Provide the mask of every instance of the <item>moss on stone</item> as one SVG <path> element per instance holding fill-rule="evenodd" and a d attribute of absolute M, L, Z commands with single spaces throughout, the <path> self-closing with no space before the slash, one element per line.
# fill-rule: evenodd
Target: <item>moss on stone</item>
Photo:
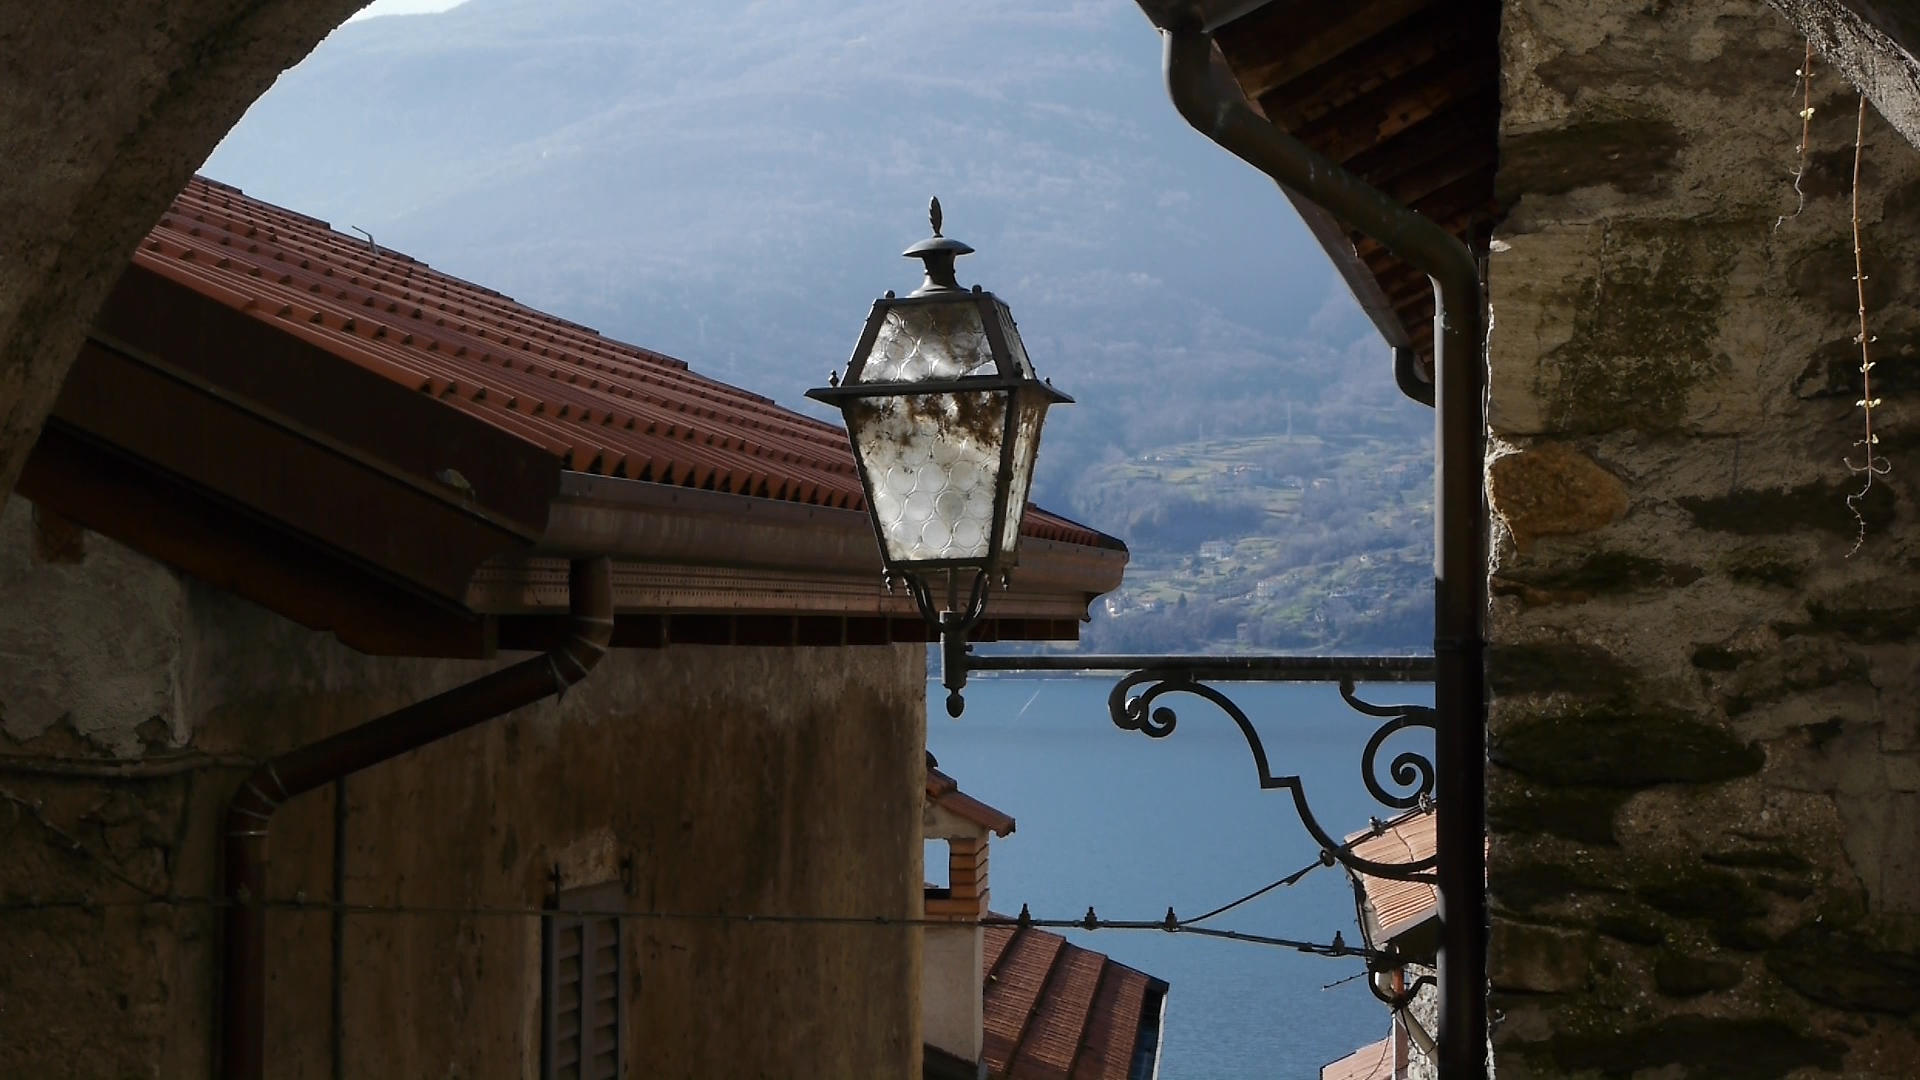
<path fill-rule="evenodd" d="M 1737 951 L 1757 953 L 1766 951 L 1776 944 L 1778 937 L 1761 922 L 1749 920 L 1717 923 L 1710 928 L 1710 936 L 1715 943 L 1725 948 Z"/>
<path fill-rule="evenodd" d="M 1804 878 L 1767 874 L 1756 874 L 1752 879 L 1758 887 L 1774 894 L 1793 899 L 1805 899 L 1811 897 L 1815 890 L 1812 882 Z"/>
<path fill-rule="evenodd" d="M 1554 428 L 1565 433 L 1675 430 L 1684 421 L 1689 394 L 1698 384 L 1727 370 L 1731 363 L 1714 345 L 1725 303 L 1724 284 L 1737 245 L 1690 222 L 1619 227 L 1620 239 L 1610 241 L 1600 274 L 1579 284 L 1573 303 L 1574 326 L 1570 339 L 1543 357 L 1541 393 Z"/>
<path fill-rule="evenodd" d="M 1861 350 L 1856 340 L 1850 336 L 1829 342 L 1815 350 L 1807 366 L 1793 384 L 1794 393 L 1803 399 L 1824 398 L 1859 399 L 1862 382 L 1860 370 Z M 1872 372 L 1875 396 L 1890 398 L 1900 397 L 1920 390 L 1920 365 L 1912 362 L 1920 357 L 1920 332 L 1887 330 L 1876 334 L 1877 340 L 1871 345 L 1871 354 L 1877 362 Z M 1889 359 L 1900 359 L 1899 363 L 1885 363 Z"/>
<path fill-rule="evenodd" d="M 1778 849 L 1746 849 L 1732 851 L 1708 852 L 1702 855 L 1703 862 L 1720 867 L 1776 870 L 1791 873 L 1805 873 L 1811 869 L 1811 863 L 1803 857 L 1792 852 Z"/>
<path fill-rule="evenodd" d="M 1486 669 L 1489 688 L 1498 695 L 1566 693 L 1583 696 L 1615 694 L 1633 681 L 1634 671 L 1605 650 L 1593 645 L 1577 643 L 1532 643 L 1528 644 L 1493 644 L 1487 650 Z"/>
<path fill-rule="evenodd" d="M 1538 789 L 1524 792 L 1515 785 L 1507 785 L 1489 796 L 1488 820 L 1494 831 L 1515 835 L 1551 835 L 1594 846 L 1618 846 L 1614 825 L 1615 815 L 1629 793 L 1619 789 L 1583 787 Z"/>
<path fill-rule="evenodd" d="M 1527 912 L 1576 893 L 1619 892 L 1620 886 L 1592 869 L 1555 861 L 1520 859 L 1497 862 L 1489 868 L 1489 897 L 1496 905 L 1518 912 Z"/>
<path fill-rule="evenodd" d="M 1758 772 L 1766 758 L 1762 749 L 1726 731 L 1676 711 L 1651 709 L 1635 710 L 1623 704 L 1556 706 L 1512 724 L 1492 739 L 1490 760 L 1541 782 L 1564 785 L 1632 789 L 1673 782 L 1703 783 L 1730 779 Z"/>
<path fill-rule="evenodd" d="M 1625 912 L 1609 912 L 1594 918 L 1594 927 L 1602 935 L 1633 945 L 1654 946 L 1664 943 L 1667 936 L 1665 930 L 1649 918 Z"/>
<path fill-rule="evenodd" d="M 1863 935 L 1814 924 L 1800 929 L 1784 938 L 1766 957 L 1767 969 L 1796 992 L 1813 1001 L 1845 1010 L 1903 1015 L 1920 1010 L 1920 954 L 1882 949 Z"/>
<path fill-rule="evenodd" d="M 1509 135 L 1501 145 L 1500 200 L 1509 206 L 1519 195 L 1542 196 L 1562 193 L 1578 187 L 1605 183 L 1625 192 L 1645 194 L 1662 189 L 1669 180 L 1684 139 L 1678 127 L 1665 119 L 1646 117 L 1592 119 L 1546 130 Z"/>
<path fill-rule="evenodd" d="M 1786 588 L 1797 588 L 1805 577 L 1806 567 L 1801 564 L 1780 560 L 1754 559 L 1735 562 L 1724 570 L 1731 579 L 1745 584 Z"/>
<path fill-rule="evenodd" d="M 1824 750 L 1826 746 L 1844 730 L 1845 722 L 1843 718 L 1835 716 L 1825 720 L 1801 726 L 1798 730 L 1806 736 L 1808 744 L 1813 750 Z"/>
<path fill-rule="evenodd" d="M 1715 645 L 1703 645 L 1695 648 L 1691 655 L 1691 662 L 1694 667 L 1712 671 L 1731 671 L 1751 657 L 1751 653 L 1738 651 Z"/>
<path fill-rule="evenodd" d="M 1800 304 L 1848 316 L 1856 315 L 1860 301 L 1855 282 L 1855 256 L 1851 242 L 1843 236 L 1829 243 L 1804 251 L 1794 259 L 1787 272 L 1792 294 Z M 1883 311 L 1895 298 L 1899 287 L 1896 274 L 1869 264 L 1864 285 L 1865 300 L 1869 311 Z"/>
<path fill-rule="evenodd" d="M 1594 1071 L 1609 1077 L 1624 1077 L 1646 1070 L 1678 1066 L 1687 1080 L 1777 1080 L 1801 1068 L 1839 1069 L 1845 1048 L 1842 1043 L 1797 1030 L 1783 1020 L 1768 1018 L 1731 1018 L 1677 1014 L 1643 1025 L 1622 1027 L 1617 1021 L 1580 1031 L 1560 1031 L 1542 1042 L 1516 1046 L 1524 1055 L 1549 1061 L 1564 1072 Z"/>
<path fill-rule="evenodd" d="M 1506 577 L 1535 589 L 1551 592 L 1567 592 L 1591 595 L 1627 592 L 1641 589 L 1682 587 L 1699 579 L 1704 573 L 1699 567 L 1681 563 L 1674 563 L 1626 552 L 1603 551 L 1593 553 L 1574 566 L 1552 570 L 1509 572 Z"/>
<path fill-rule="evenodd" d="M 1637 896 L 1651 907 L 1675 917 L 1724 923 L 1729 923 L 1766 914 L 1768 906 L 1766 899 L 1740 876 L 1729 871 L 1705 867 L 1688 871 L 1675 871 L 1669 868 L 1660 868 L 1655 879 L 1643 882 L 1635 890 Z"/>
<path fill-rule="evenodd" d="M 1722 496 L 1687 496 L 1677 500 L 1699 528 L 1742 535 L 1776 535 L 1811 529 L 1852 537 L 1859 525 L 1848 510 L 1847 497 L 1858 488 L 1836 480 L 1823 480 L 1783 489 L 1741 491 Z M 1857 503 L 1871 533 L 1885 528 L 1895 517 L 1895 498 L 1887 485 L 1880 485 L 1866 498 Z"/>
<path fill-rule="evenodd" d="M 1869 607 L 1865 606 L 1832 606 L 1816 601 L 1808 604 L 1808 619 L 1804 622 L 1774 624 L 1774 629 L 1784 637 L 1803 635 L 1831 635 L 1866 644 L 1911 642 L 1920 630 L 1920 606 Z"/>
<path fill-rule="evenodd" d="M 1729 989 L 1739 984 L 1745 973 L 1741 964 L 1704 955 L 1665 953 L 1656 960 L 1654 970 L 1655 985 L 1660 993 L 1675 997 L 1694 997 L 1711 992 Z"/>

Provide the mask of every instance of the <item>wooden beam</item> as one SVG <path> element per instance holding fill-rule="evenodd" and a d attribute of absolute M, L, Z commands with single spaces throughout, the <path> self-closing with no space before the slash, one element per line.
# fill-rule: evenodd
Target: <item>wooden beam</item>
<path fill-rule="evenodd" d="M 1301 140 L 1337 162 L 1345 162 L 1417 126 L 1461 100 L 1497 84 L 1497 73 L 1489 67 L 1457 63 L 1449 53 L 1388 83 L 1294 133 Z"/>
<path fill-rule="evenodd" d="M 1321 0 L 1294 0 L 1270 3 L 1217 30 L 1214 38 L 1248 98 L 1263 98 L 1269 88 L 1319 68 L 1429 6 L 1436 0 L 1360 0 L 1344 3 Z"/>
<path fill-rule="evenodd" d="M 1271 120 L 1290 132 L 1447 53 L 1455 53 L 1472 46 L 1466 39 L 1467 25 L 1452 6 L 1440 6 L 1423 11 L 1385 30 L 1342 55 L 1337 62 L 1288 79 L 1264 91 L 1261 98 Z"/>

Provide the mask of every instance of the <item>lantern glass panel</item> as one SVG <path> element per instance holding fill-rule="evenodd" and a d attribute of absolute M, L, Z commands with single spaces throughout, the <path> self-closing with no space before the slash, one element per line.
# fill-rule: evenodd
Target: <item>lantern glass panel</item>
<path fill-rule="evenodd" d="M 986 560 L 991 549 L 996 481 L 1000 472 L 1008 395 L 1003 390 L 868 398 L 847 404 L 847 415 L 854 445 L 861 459 L 871 491 L 871 510 L 889 565 L 939 560 Z"/>
<path fill-rule="evenodd" d="M 1017 547 L 1021 519 L 1030 489 L 1042 423 L 1049 401 L 1044 394 L 1028 389 L 1019 393 L 1010 469 L 1006 515 L 1002 528 L 1000 547 L 1004 560 L 1011 565 Z"/>
<path fill-rule="evenodd" d="M 959 378 L 973 374 L 995 374 L 991 348 L 984 329 L 978 304 L 970 298 L 956 302 L 904 304 L 887 309 L 870 351 L 850 380 L 855 383 L 897 383 Z"/>

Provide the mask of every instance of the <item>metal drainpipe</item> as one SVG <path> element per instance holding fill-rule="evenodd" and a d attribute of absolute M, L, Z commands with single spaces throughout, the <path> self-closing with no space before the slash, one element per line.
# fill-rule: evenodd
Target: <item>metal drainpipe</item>
<path fill-rule="evenodd" d="M 222 1074 L 225 1080 L 262 1080 L 265 1074 L 264 1031 L 266 995 L 265 920 L 264 898 L 268 864 L 267 838 L 273 812 L 291 798 L 525 705 L 559 693 L 585 677 L 606 651 L 614 628 L 611 562 L 602 557 L 574 560 L 570 566 L 569 638 L 555 649 L 267 761 L 247 778 L 229 804 L 224 833 L 226 887 Z"/>
<path fill-rule="evenodd" d="M 1170 97 L 1185 120 L 1220 146 L 1372 238 L 1433 279 L 1436 296 L 1435 422 L 1436 426 L 1435 692 L 1440 724 L 1436 742 L 1438 879 L 1441 897 L 1439 1074 L 1443 1080 L 1479 1080 L 1486 1076 L 1487 1015 L 1486 996 L 1484 612 L 1486 608 L 1486 510 L 1483 484 L 1485 371 L 1482 351 L 1483 303 L 1476 261 L 1467 247 L 1447 232 L 1277 128 L 1215 83 L 1211 66 L 1212 36 L 1201 28 L 1195 13 L 1191 25 L 1167 29 L 1165 60 Z"/>

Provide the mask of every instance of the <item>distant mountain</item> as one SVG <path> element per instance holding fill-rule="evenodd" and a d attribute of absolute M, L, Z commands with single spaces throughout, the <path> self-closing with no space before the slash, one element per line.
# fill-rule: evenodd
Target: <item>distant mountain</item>
<path fill-rule="evenodd" d="M 1270 183 L 1190 130 L 1168 104 L 1160 79 L 1158 35 L 1128 4 L 975 0 L 966 5 L 805 0 L 690 5 L 613 0 L 473 0 L 444 14 L 366 19 L 341 27 L 256 104 L 205 165 L 206 174 L 411 255 L 616 337 L 682 357 L 697 370 L 811 410 L 799 395 L 843 363 L 874 296 L 918 282 L 914 266 L 896 254 L 926 233 L 926 198 L 941 196 L 950 232 L 981 251 L 960 264 L 963 282 L 978 281 L 1010 302 L 1037 366 L 1082 402 L 1048 424 L 1038 498 L 1066 510 L 1093 469 L 1174 443 L 1279 432 L 1285 415 L 1303 429 L 1355 422 L 1373 434 L 1420 439 L 1431 418 L 1394 394 L 1380 345 L 1298 220 Z M 1092 524 L 1119 532 L 1135 514 Z"/>

